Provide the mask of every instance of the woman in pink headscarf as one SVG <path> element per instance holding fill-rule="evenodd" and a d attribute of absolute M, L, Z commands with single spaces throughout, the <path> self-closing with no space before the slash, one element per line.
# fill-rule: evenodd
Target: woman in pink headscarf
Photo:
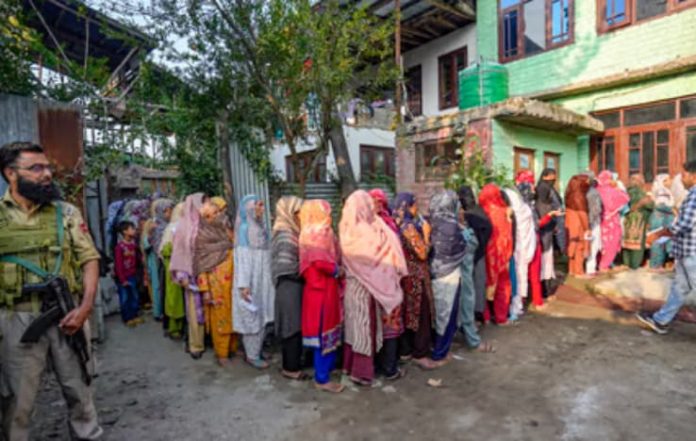
<path fill-rule="evenodd" d="M 620 213 L 623 208 L 629 201 L 629 197 L 627 193 L 619 189 L 610 171 L 604 170 L 598 175 L 597 179 L 598 183 L 597 190 L 600 195 L 603 207 L 601 225 L 600 224 L 602 241 L 601 250 L 601 256 L 599 268 L 602 272 L 607 271 L 611 266 L 617 254 L 621 248 L 622 231 L 621 228 Z"/>
<path fill-rule="evenodd" d="M 203 307 L 201 294 L 196 284 L 196 275 L 194 271 L 194 253 L 200 218 L 199 210 L 203 205 L 205 197 L 203 193 L 197 193 L 188 196 L 185 201 L 183 211 L 173 236 L 173 247 L 169 269 L 175 281 L 185 289 L 186 316 L 188 324 L 188 351 L 193 359 L 200 359 L 205 349 L 204 342 L 205 335 Z"/>
<path fill-rule="evenodd" d="M 374 377 L 374 356 L 381 349 L 383 341 L 381 314 L 390 314 L 403 302 L 403 294 L 400 284 L 401 278 L 407 274 L 407 267 L 400 241 L 396 234 L 375 212 L 374 203 L 370 195 L 361 189 L 351 195 L 345 202 L 339 227 L 341 249 L 347 277 L 344 301 L 345 315 L 345 335 L 344 368 L 350 376 L 351 380 L 361 385 L 370 385 Z M 401 371 L 396 367 L 396 372 L 387 376 L 393 379 L 401 377 Z"/>

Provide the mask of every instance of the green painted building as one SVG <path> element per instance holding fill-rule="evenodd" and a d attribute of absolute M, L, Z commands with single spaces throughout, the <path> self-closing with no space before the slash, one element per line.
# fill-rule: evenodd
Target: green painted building
<path fill-rule="evenodd" d="M 534 153 L 535 171 L 544 165 L 544 152 L 560 153 L 560 170 L 564 178 L 589 167 L 595 170 L 611 169 L 626 179 L 630 173 L 642 172 L 649 183 L 657 173 L 679 173 L 682 162 L 696 158 L 696 0 L 490 0 L 477 2 L 477 40 L 479 57 L 502 63 L 508 70 L 511 96 L 522 96 L 552 102 L 577 113 L 594 116 L 605 124 L 602 134 L 577 136 L 576 142 L 542 133 L 533 134 L 519 127 L 498 127 L 494 124 L 493 137 L 494 159 L 514 167 L 525 147 Z"/>
<path fill-rule="evenodd" d="M 513 170 L 531 169 L 538 175 L 545 166 L 559 169 L 561 184 L 580 171 L 610 169 L 626 180 L 630 173 L 642 172 L 649 183 L 658 173 L 678 174 L 684 161 L 696 158 L 696 0 L 477 0 L 476 5 L 476 59 L 500 64 L 507 70 L 510 99 L 497 104 L 461 110 L 457 113 L 424 118 L 404 125 L 397 131 L 397 179 L 400 189 L 414 191 L 425 200 L 434 189 L 439 187 L 446 173 L 446 167 L 429 167 L 431 158 L 446 158 L 456 150 L 452 144 L 466 134 L 476 135 L 492 160 Z"/>

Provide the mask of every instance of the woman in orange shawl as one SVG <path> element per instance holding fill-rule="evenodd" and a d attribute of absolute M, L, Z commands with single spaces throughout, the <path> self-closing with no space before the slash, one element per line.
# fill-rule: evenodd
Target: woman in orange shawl
<path fill-rule="evenodd" d="M 341 221 L 339 226 L 341 251 L 347 274 L 346 289 L 344 301 L 345 315 L 345 331 L 344 369 L 357 384 L 370 385 L 374 377 L 374 356 L 382 348 L 382 324 L 379 318 L 382 313 L 389 314 L 403 302 L 403 292 L 400 285 L 401 278 L 407 274 L 407 267 L 400 241 L 396 233 L 375 213 L 374 202 L 368 193 L 362 190 L 358 190 L 349 196 L 343 208 Z M 393 379 L 399 378 L 402 372 L 398 370 Z"/>
<path fill-rule="evenodd" d="M 329 392 L 340 393 L 344 386 L 330 381 L 330 374 L 335 364 L 337 350 L 340 344 L 342 335 L 339 285 L 338 278 L 342 275 L 338 264 L 339 258 L 335 235 L 332 228 L 331 207 L 326 200 L 308 200 L 303 203 L 300 212 L 299 259 L 299 271 L 305 282 L 302 299 L 302 333 L 304 346 L 314 349 L 315 385 L 318 389 Z"/>
<path fill-rule="evenodd" d="M 492 224 L 492 233 L 487 245 L 486 254 L 487 288 L 487 299 L 493 301 L 494 320 L 499 325 L 504 325 L 508 323 L 508 316 L 511 293 L 510 268 L 510 260 L 513 252 L 512 227 L 510 216 L 510 209 L 505 202 L 500 189 L 497 185 L 490 183 L 483 187 L 479 196 L 479 204 L 489 218 Z"/>
<path fill-rule="evenodd" d="M 565 197 L 566 212 L 565 221 L 568 237 L 568 247 L 567 251 L 569 259 L 569 273 L 574 276 L 579 276 L 584 274 L 584 260 L 589 251 L 589 242 L 590 228 L 589 226 L 587 193 L 590 187 L 590 181 L 589 176 L 582 174 L 571 177 L 566 190 Z"/>

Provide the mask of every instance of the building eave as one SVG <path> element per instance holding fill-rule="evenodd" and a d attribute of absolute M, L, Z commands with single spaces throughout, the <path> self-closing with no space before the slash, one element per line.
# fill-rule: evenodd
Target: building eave
<path fill-rule="evenodd" d="M 433 131 L 448 127 L 464 128 L 471 122 L 486 119 L 494 119 L 543 130 L 566 133 L 572 135 L 595 134 L 605 131 L 602 121 L 587 115 L 577 113 L 556 104 L 520 97 L 516 97 L 497 103 L 482 107 L 478 107 L 440 116 L 419 118 L 412 122 L 401 126 L 397 131 L 397 136 L 407 136 L 417 133 Z"/>
<path fill-rule="evenodd" d="M 542 91 L 528 95 L 532 98 L 547 100 L 555 99 L 619 87 L 680 74 L 692 71 L 696 71 L 696 56 L 689 56 L 687 57 L 680 57 L 664 63 L 658 64 L 644 68 L 634 69 L 627 69 L 620 73 L 581 82 L 558 88 Z"/>

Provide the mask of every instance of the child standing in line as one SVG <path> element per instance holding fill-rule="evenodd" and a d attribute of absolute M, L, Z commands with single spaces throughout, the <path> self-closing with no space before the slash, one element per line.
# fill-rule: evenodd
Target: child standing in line
<path fill-rule="evenodd" d="M 119 225 L 120 238 L 115 249 L 115 271 L 118 282 L 118 288 L 120 305 L 122 320 L 128 327 L 133 327 L 144 322 L 139 316 L 139 297 L 137 285 L 137 245 L 135 240 L 137 233 L 135 226 L 131 221 L 123 221 Z"/>

